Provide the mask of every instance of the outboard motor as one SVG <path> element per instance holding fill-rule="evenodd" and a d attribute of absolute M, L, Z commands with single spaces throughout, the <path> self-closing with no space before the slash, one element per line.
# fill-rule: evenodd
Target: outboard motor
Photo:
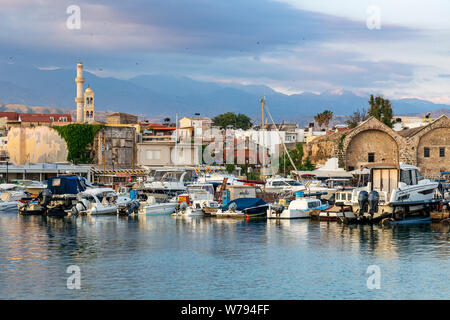
<path fill-rule="evenodd" d="M 366 211 L 367 213 L 368 207 L 368 201 L 369 195 L 367 191 L 363 190 L 362 192 L 361 190 L 358 196 L 358 203 L 360 207 L 359 214 L 359 215 L 361 218 Z"/>
<path fill-rule="evenodd" d="M 40 204 L 42 207 L 46 207 L 50 202 L 52 194 L 50 190 L 48 189 L 44 189 L 40 194 Z"/>
<path fill-rule="evenodd" d="M 132 214 L 133 213 L 137 213 L 140 206 L 140 205 L 139 201 L 135 199 L 135 200 L 132 201 L 127 205 L 128 209 L 128 215 Z"/>
<path fill-rule="evenodd" d="M 372 190 L 368 196 L 368 203 L 370 208 L 369 213 L 373 218 L 374 213 L 377 212 L 378 212 L 379 194 L 376 190 Z"/>

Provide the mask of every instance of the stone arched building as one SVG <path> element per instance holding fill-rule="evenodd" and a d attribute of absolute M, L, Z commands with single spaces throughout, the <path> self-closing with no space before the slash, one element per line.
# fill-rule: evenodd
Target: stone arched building
<path fill-rule="evenodd" d="M 361 166 L 371 162 L 375 162 L 398 163 L 403 160 L 401 151 L 406 147 L 406 142 L 398 133 L 375 118 L 372 117 L 362 123 L 347 134 L 338 147 L 342 150 L 341 154 L 342 162 L 347 171 L 351 171 L 360 168 Z"/>
<path fill-rule="evenodd" d="M 444 115 L 425 126 L 399 131 L 395 131 L 373 117 L 363 122 L 336 142 L 334 150 L 336 156 L 340 159 L 340 163 L 345 169 L 349 171 L 357 169 L 364 165 L 373 162 L 402 163 L 418 166 L 423 175 L 429 177 L 435 177 L 439 176 L 441 171 L 450 171 L 450 119 Z"/>
<path fill-rule="evenodd" d="M 363 122 L 355 128 L 345 133 L 336 133 L 315 139 L 306 148 L 307 154 L 314 164 L 320 164 L 330 157 L 338 157 L 340 166 L 349 171 L 357 169 L 371 162 L 402 163 L 418 166 L 422 174 L 427 177 L 438 177 L 442 171 L 450 171 L 450 119 L 444 115 L 424 126 L 398 131 L 392 129 L 373 117 Z"/>

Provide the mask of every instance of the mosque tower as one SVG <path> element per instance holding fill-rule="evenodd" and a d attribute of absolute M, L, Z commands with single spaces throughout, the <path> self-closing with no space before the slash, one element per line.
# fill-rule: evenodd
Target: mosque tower
<path fill-rule="evenodd" d="M 85 90 L 84 97 L 84 122 L 91 123 L 95 122 L 94 121 L 95 116 L 94 107 L 94 94 L 93 90 L 89 87 Z"/>
<path fill-rule="evenodd" d="M 83 84 L 85 80 L 83 77 L 83 65 L 80 61 L 77 64 L 77 76 L 75 79 L 76 85 L 77 83 L 77 95 L 75 99 L 76 105 L 77 103 L 76 121 L 79 123 L 83 123 L 83 100 L 84 102 L 83 93 Z"/>

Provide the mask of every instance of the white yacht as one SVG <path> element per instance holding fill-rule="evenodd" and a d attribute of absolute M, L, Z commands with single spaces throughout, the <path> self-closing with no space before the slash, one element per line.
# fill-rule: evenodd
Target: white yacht
<path fill-rule="evenodd" d="M 172 199 L 168 202 L 162 202 L 160 203 L 156 202 L 156 201 L 155 197 L 151 196 L 149 196 L 146 201 L 141 201 L 138 213 L 140 214 L 153 215 L 167 214 L 171 214 L 174 212 L 177 205 L 176 197 Z"/>
<path fill-rule="evenodd" d="M 188 171 L 176 169 L 166 170 L 168 169 L 162 169 L 160 170 L 156 170 L 155 174 L 152 180 L 144 183 L 143 186 L 143 191 L 149 196 L 154 196 L 158 202 L 166 200 L 172 197 L 177 195 L 178 193 L 186 191 L 185 181 L 184 181 Z"/>
<path fill-rule="evenodd" d="M 228 174 L 224 173 L 220 173 L 216 172 L 212 173 L 207 173 L 205 172 L 204 174 L 198 177 L 197 182 L 200 183 L 210 183 L 218 185 L 218 184 L 222 184 L 223 180 L 227 177 L 227 185 L 244 185 L 244 182 L 240 181 L 238 178 L 233 175 Z"/>
<path fill-rule="evenodd" d="M 112 188 L 94 188 L 90 189 L 86 189 L 85 191 L 78 194 L 78 201 L 72 209 L 72 214 L 85 214 L 92 215 L 113 214 L 117 214 L 119 211 L 119 207 L 117 203 L 118 196 Z"/>
<path fill-rule="evenodd" d="M 265 191 L 267 192 L 278 193 L 291 193 L 293 194 L 298 191 L 302 191 L 306 189 L 305 188 L 303 184 L 296 180 L 288 178 L 284 178 L 280 176 L 275 176 L 277 177 L 267 179 L 266 182 L 265 187 Z"/>
<path fill-rule="evenodd" d="M 360 217 L 368 217 L 372 219 L 382 218 L 395 214 L 402 215 L 415 212 L 423 209 L 426 203 L 432 201 L 435 196 L 435 191 L 438 187 L 438 183 L 422 177 L 417 167 L 410 165 L 401 164 L 400 165 L 380 164 L 374 164 L 370 166 L 370 177 L 368 186 L 354 189 L 352 193 L 352 210 Z"/>

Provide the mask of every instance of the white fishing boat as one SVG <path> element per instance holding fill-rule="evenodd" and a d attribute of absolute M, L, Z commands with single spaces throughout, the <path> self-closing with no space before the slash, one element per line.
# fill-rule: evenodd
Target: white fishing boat
<path fill-rule="evenodd" d="M 267 210 L 267 218 L 272 219 L 289 219 L 310 218 L 312 212 L 317 211 L 321 211 L 329 208 L 329 204 L 324 204 L 320 199 L 308 197 L 298 196 L 297 198 L 289 203 L 282 201 L 274 204 L 270 204 Z"/>
<path fill-rule="evenodd" d="M 422 177 L 417 167 L 403 164 L 397 165 L 380 163 L 367 166 L 370 170 L 370 177 L 368 186 L 354 189 L 352 195 L 352 211 L 361 218 L 365 217 L 372 220 L 390 216 L 401 217 L 424 209 L 427 205 L 435 200 L 435 192 L 438 186 L 438 183 Z"/>
<path fill-rule="evenodd" d="M 21 199 L 28 198 L 30 195 L 23 186 L 14 184 L 0 184 L 0 212 L 13 211 L 18 211 L 18 204 Z"/>
<path fill-rule="evenodd" d="M 204 208 L 208 207 L 209 208 L 213 207 L 217 208 L 219 205 L 214 199 L 214 188 L 212 184 L 208 183 L 197 183 L 188 186 L 186 194 L 179 194 L 178 199 L 179 204 L 175 210 L 176 212 L 172 215 L 193 216 L 204 216 Z"/>
<path fill-rule="evenodd" d="M 119 214 L 119 206 L 117 205 L 117 201 L 118 197 L 114 190 L 110 188 L 91 188 L 93 189 L 88 189 L 78 195 L 78 201 L 72 209 L 72 214 L 104 215 Z"/>
<path fill-rule="evenodd" d="M 141 201 L 138 213 L 139 214 L 153 215 L 170 214 L 174 212 L 177 205 L 176 198 L 168 202 L 157 203 L 155 197 L 151 196 L 149 196 L 146 201 Z"/>

